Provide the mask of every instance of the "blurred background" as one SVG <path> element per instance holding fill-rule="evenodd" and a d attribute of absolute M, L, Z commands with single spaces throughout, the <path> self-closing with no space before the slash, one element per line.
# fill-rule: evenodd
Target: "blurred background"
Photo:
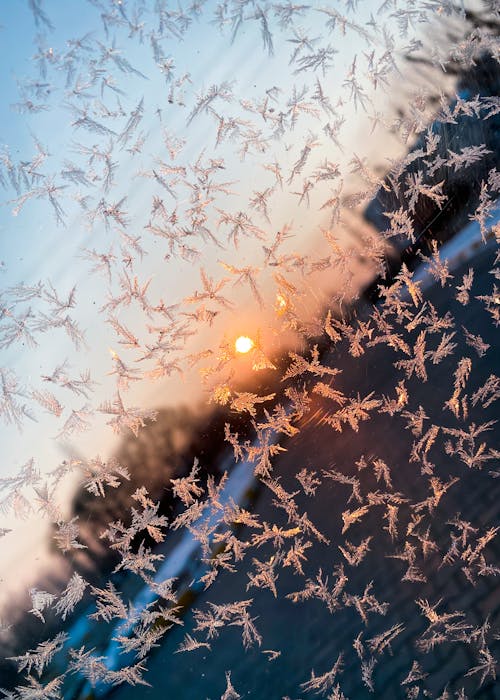
<path fill-rule="evenodd" d="M 473 358 L 477 387 L 496 371 L 495 298 L 484 306 L 480 298 L 491 294 L 498 222 L 499 115 L 498 10 L 494 3 L 372 2 L 321 4 L 196 3 L 175 9 L 162 2 L 30 0 L 0 7 L 2 77 L 0 182 L 1 272 L 2 470 L 0 475 L 2 687 L 11 688 L 20 680 L 13 658 L 63 629 L 69 637 L 47 677 L 64 672 L 68 649 L 84 647 L 105 655 L 112 671 L 130 660 L 117 649 L 115 624 L 89 618 L 95 606 L 88 588 L 66 621 L 49 606 L 36 616 L 36 590 L 59 596 L 74 572 L 99 589 L 110 579 L 132 606 L 150 603 L 144 579 L 117 567 L 120 558 L 101 535 L 113 520 L 129 523 L 136 490 L 144 486 L 168 523 L 182 512 L 170 481 L 187 475 L 198 458 L 200 485 L 227 472 L 232 477 L 223 497 L 282 527 L 272 493 L 249 469 L 235 471 L 233 450 L 223 438 L 226 423 L 242 442 L 255 440 L 255 413 L 237 408 L 247 392 L 287 405 L 306 386 L 301 377 L 283 383 L 291 352 L 308 355 L 316 344 L 322 364 L 342 370 L 338 384 L 345 395 L 394 395 L 394 358 L 383 345 L 353 353 L 352 337 L 337 343 L 324 318 L 353 325 L 366 320 L 406 269 L 413 271 L 441 316 L 448 312 L 491 349 Z M 63 697 L 91 697 L 95 694 L 188 698 L 223 696 L 228 670 L 241 697 L 299 697 L 312 667 L 320 674 L 344 653 L 343 690 L 347 697 L 368 697 L 372 690 L 359 674 L 353 640 L 363 627 L 348 606 L 326 621 L 323 608 L 293 606 L 293 592 L 301 587 L 291 568 L 280 570 L 280 596 L 248 586 L 251 561 L 220 574 L 206 593 L 198 581 L 208 570 L 199 549 L 180 528 L 160 542 L 148 534 L 144 542 L 162 559 L 163 576 L 175 576 L 183 626 L 174 625 L 151 655 L 147 686 L 94 687 L 78 673 L 65 675 Z M 273 477 L 294 494 L 299 471 L 333 468 L 352 480 L 360 454 L 373 454 L 396 467 L 395 490 L 418 501 L 426 495 L 421 475 L 409 459 L 411 435 L 382 410 L 356 432 L 333 433 L 325 420 L 324 401 L 316 395 L 274 464 Z M 461 571 L 440 570 L 438 552 L 446 551 L 449 524 L 457 512 L 479 529 L 498 522 L 498 485 L 489 472 L 465 469 L 432 534 L 437 549 L 422 558 L 422 598 L 454 600 L 472 626 L 494 621 L 499 605 L 494 572 L 471 585 Z M 401 583 L 401 560 L 386 558 L 387 542 L 382 538 L 362 565 L 350 570 L 350 587 L 361 590 L 373 579 L 394 612 L 369 628 L 371 637 L 403 620 L 405 631 L 375 671 L 376 697 L 406 697 L 401 684 L 416 655 L 412 640 L 422 632 L 410 584 Z M 229 625 L 211 647 L 173 656 L 185 634 L 196 634 L 196 608 L 249 598 L 265 646 L 244 651 Z M 304 491 L 296 499 L 331 544 L 316 540 L 307 553 L 307 577 L 319 569 L 330 572 L 338 561 L 338 528 L 346 504 L 333 494 L 334 479 L 312 499 Z M 458 643 L 423 661 L 422 694 L 459 693 L 466 671 L 477 663 L 468 645 Z M 457 358 L 470 350 L 457 338 L 453 357 L 433 368 L 427 382 L 411 381 L 412 406 L 424 406 L 432 425 L 440 423 Z M 431 274 L 433 243 L 456 282 L 474 268 L 474 298 L 466 307 Z M 469 697 L 496 697 L 492 674 L 483 685 L 467 679 Z M 469 421 L 497 420 L 494 404 L 472 408 Z M 409 206 L 408 189 L 424 172 L 431 180 Z M 371 510 L 359 533 L 370 537 L 381 529 Z M 252 339 L 249 353 L 239 353 L 235 341 L 240 335 Z M 445 458 L 435 467 L 444 482 L 452 472 Z M 104 463 L 114 477 L 102 477 Z M 251 537 L 242 524 L 240 538 Z"/>

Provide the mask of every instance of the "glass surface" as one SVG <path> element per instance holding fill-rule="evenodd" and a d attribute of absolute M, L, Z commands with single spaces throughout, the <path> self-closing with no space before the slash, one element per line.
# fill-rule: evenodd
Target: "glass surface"
<path fill-rule="evenodd" d="M 297 3 L 236 0 L 169 3 L 165 0 L 4 0 L 0 7 L 1 96 L 0 114 L 0 437 L 2 448 L 0 479 L 0 685 L 4 698 L 296 699 L 303 698 L 498 698 L 499 518 L 498 373 L 500 132 L 499 11 L 496 1 L 379 0 Z"/>

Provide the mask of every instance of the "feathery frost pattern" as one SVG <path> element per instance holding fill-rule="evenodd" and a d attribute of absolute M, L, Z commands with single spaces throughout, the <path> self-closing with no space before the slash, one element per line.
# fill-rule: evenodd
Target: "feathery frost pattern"
<path fill-rule="evenodd" d="M 500 280 L 500 10 L 495 0 L 346 0 L 304 3 L 234 0 L 169 3 L 165 0 L 75 0 L 70 9 L 53 0 L 24 0 L 0 12 L 7 115 L 0 153 L 2 256 L 0 267 L 0 422 L 4 457 L 0 481 L 0 552 L 5 559 L 0 584 L 0 694 L 12 700 L 118 697 L 237 698 L 488 698 L 498 694 L 500 484 L 498 343 Z"/>

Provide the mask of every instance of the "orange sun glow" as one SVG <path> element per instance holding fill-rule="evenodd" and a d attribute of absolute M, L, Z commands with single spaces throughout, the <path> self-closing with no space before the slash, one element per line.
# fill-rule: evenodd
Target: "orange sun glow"
<path fill-rule="evenodd" d="M 235 348 L 238 353 L 244 354 L 250 351 L 254 346 L 254 342 L 250 337 L 241 335 L 237 338 L 235 342 Z"/>

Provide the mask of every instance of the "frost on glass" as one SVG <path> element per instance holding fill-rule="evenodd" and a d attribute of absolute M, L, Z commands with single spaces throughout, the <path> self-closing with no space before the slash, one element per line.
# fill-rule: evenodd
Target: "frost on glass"
<path fill-rule="evenodd" d="M 236 0 L 171 4 L 163 0 L 30 0 L 2 4 L 0 27 L 3 73 L 1 115 L 0 414 L 2 457 L 0 480 L 0 683 L 2 695 L 15 700 L 106 697 L 195 698 L 491 698 L 498 693 L 499 612 L 498 553 L 499 486 L 497 329 L 500 323 L 499 256 L 499 8 L 495 2 L 375 0 L 295 4 Z"/>

